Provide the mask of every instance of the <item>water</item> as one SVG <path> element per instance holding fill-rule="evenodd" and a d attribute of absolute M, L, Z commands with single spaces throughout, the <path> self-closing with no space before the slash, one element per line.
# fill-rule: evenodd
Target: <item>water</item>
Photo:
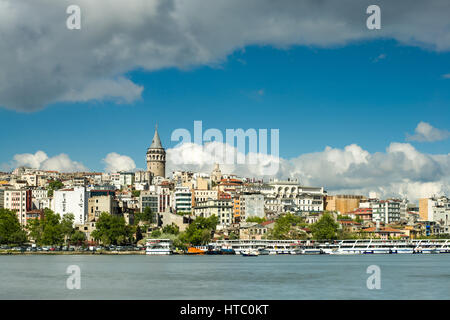
<path fill-rule="evenodd" d="M 45 256 L 41 255 L 23 256 L 0 256 L 0 299 L 238 299 L 450 299 L 450 254 L 436 255 L 372 255 L 338 256 L 331 255 L 309 256 L 264 256 L 254 257 L 232 256 L 145 256 L 137 255 L 125 256 L 73 255 Z M 81 270 L 81 290 L 70 290 L 66 288 L 66 281 L 69 276 L 66 272 L 68 265 L 78 265 Z M 370 275 L 365 272 L 370 265 L 378 265 L 381 270 L 381 290 L 368 290 L 366 283 L 367 279 Z"/>

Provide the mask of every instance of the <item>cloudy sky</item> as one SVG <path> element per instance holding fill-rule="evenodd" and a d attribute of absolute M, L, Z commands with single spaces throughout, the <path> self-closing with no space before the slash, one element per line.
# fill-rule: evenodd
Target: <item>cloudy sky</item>
<path fill-rule="evenodd" d="M 0 115 L 3 137 L 0 141 L 0 170 L 6 171 L 20 165 L 64 171 L 82 170 L 103 171 L 131 170 L 145 167 L 145 151 L 151 142 L 156 122 L 169 156 L 169 170 L 186 168 L 210 171 L 212 159 L 206 150 L 195 145 L 177 146 L 178 141 L 170 141 L 173 131 L 182 127 L 192 132 L 194 120 L 202 120 L 204 129 L 216 128 L 224 132 L 228 128 L 280 129 L 280 157 L 277 177 L 298 177 L 303 184 L 324 186 L 331 192 L 367 193 L 372 190 L 386 196 L 408 196 L 412 198 L 449 192 L 450 170 L 449 141 L 450 90 L 450 1 L 345 1 L 195 0 L 128 0 L 69 1 L 61 0 L 0 0 Z M 81 8 L 81 30 L 68 30 L 66 8 L 74 3 Z M 381 30 L 368 30 L 366 8 L 377 3 L 381 9 Z M 227 170 L 246 175 L 261 175 L 261 167 L 226 166 Z"/>

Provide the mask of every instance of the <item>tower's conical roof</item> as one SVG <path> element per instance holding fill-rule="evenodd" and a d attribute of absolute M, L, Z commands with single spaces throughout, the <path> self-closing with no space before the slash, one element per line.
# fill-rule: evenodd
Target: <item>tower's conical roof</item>
<path fill-rule="evenodd" d="M 161 149 L 163 149 L 159 135 L 157 129 L 157 125 L 155 128 L 155 133 L 150 148 Z"/>

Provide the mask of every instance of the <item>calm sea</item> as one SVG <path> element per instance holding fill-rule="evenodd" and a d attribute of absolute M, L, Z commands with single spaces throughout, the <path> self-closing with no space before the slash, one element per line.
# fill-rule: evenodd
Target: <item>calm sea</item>
<path fill-rule="evenodd" d="M 450 299 L 450 254 L 435 255 L 372 255 L 338 256 L 323 255 L 317 256 L 264 256 L 254 257 L 232 256 L 44 256 L 39 255 L 27 256 L 0 256 L 0 299 Z M 381 271 L 381 289 L 368 290 L 366 283 L 368 278 L 367 268 L 372 265 L 378 266 Z M 67 290 L 66 282 L 69 275 L 65 272 L 70 265 L 77 265 L 80 271 L 81 289 Z"/>

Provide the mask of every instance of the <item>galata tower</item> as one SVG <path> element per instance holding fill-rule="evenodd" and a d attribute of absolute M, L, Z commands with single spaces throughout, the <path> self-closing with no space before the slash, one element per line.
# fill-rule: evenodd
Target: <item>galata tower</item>
<path fill-rule="evenodd" d="M 162 146 L 160 138 L 157 129 L 157 125 L 155 128 L 155 133 L 150 147 L 148 148 L 146 156 L 147 165 L 147 169 L 151 174 L 151 175 L 156 177 L 158 176 L 165 177 L 165 172 L 166 154 L 165 150 Z"/>

